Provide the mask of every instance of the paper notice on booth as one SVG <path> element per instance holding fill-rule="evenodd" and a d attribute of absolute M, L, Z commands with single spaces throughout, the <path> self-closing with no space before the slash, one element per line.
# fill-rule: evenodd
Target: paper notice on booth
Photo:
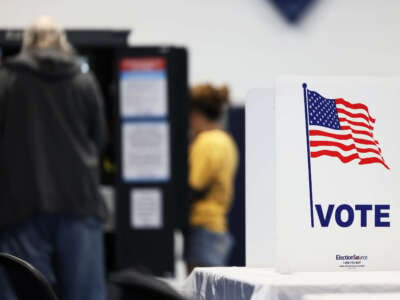
<path fill-rule="evenodd" d="M 168 122 L 125 122 L 122 127 L 122 173 L 123 179 L 127 182 L 164 182 L 168 180 L 170 176 L 169 145 L 169 130 Z"/>
<path fill-rule="evenodd" d="M 167 114 L 167 83 L 166 62 L 164 58 L 156 57 L 151 57 L 147 58 L 126 58 L 121 60 L 120 65 L 120 113 L 122 117 L 165 117 Z"/>
<path fill-rule="evenodd" d="M 132 189 L 130 195 L 130 224 L 132 228 L 137 229 L 158 229 L 163 227 L 162 206 L 162 191 L 157 188 L 138 188 L 136 189 Z"/>

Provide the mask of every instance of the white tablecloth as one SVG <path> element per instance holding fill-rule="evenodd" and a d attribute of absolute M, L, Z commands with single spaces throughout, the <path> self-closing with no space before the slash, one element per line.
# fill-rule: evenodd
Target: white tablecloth
<path fill-rule="evenodd" d="M 221 300 L 301 300 L 304 295 L 348 293 L 354 294 L 357 293 L 369 294 L 374 293 L 400 293 L 400 271 L 392 272 L 330 272 L 325 273 L 319 272 L 284 274 L 278 274 L 271 269 L 255 268 L 242 268 L 232 267 L 228 268 L 196 268 L 186 281 L 185 290 L 186 295 L 195 299 Z"/>
<path fill-rule="evenodd" d="M 375 294 L 355 293 L 351 294 L 345 293 L 342 294 L 340 293 L 336 294 L 322 294 L 306 295 L 302 297 L 302 300 L 399 300 L 400 298 L 400 293 L 373 293 Z"/>

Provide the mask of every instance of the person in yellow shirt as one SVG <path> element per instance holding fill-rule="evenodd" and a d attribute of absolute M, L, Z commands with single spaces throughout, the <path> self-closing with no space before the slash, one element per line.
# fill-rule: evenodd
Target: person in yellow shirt
<path fill-rule="evenodd" d="M 228 228 L 227 215 L 230 209 L 234 191 L 234 180 L 238 163 L 238 154 L 237 147 L 231 136 L 222 129 L 221 120 L 229 104 L 228 89 L 225 85 L 219 88 L 208 84 L 203 84 L 191 88 L 190 117 L 190 129 L 194 137 L 189 150 L 189 185 L 192 193 L 192 200 L 189 219 L 190 228 L 188 238 L 186 257 L 189 271 L 198 266 L 224 266 L 227 262 L 234 243 Z"/>

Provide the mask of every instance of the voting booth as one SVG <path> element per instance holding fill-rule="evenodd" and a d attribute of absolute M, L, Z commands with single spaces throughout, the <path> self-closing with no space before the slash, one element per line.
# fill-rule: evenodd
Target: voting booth
<path fill-rule="evenodd" d="M 322 77 L 297 76 L 280 78 L 273 89 L 260 89 L 251 91 L 247 96 L 246 107 L 246 268 L 196 268 L 187 280 L 184 290 L 187 295 L 195 299 L 291 300 L 314 299 L 364 299 L 395 299 L 400 291 L 399 224 L 400 170 L 400 140 L 397 136 L 400 86 L 400 78 Z"/>
<path fill-rule="evenodd" d="M 398 120 L 400 86 L 398 78 L 330 77 L 303 77 L 283 77 L 278 79 L 274 90 L 255 90 L 250 92 L 246 104 L 246 202 L 246 265 L 254 267 L 272 267 L 279 273 L 290 274 L 294 272 L 323 271 L 388 271 L 400 269 L 400 242 L 398 238 L 400 231 L 400 158 L 400 140 L 397 132 L 400 127 Z"/>
<path fill-rule="evenodd" d="M 108 144 L 101 158 L 101 175 L 102 189 L 111 215 L 106 225 L 107 271 L 134 267 L 157 275 L 168 276 L 174 275 L 174 229 L 184 229 L 187 216 L 187 115 L 188 105 L 187 52 L 185 48 L 170 46 L 132 47 L 128 45 L 129 30 L 66 30 L 67 37 L 77 51 L 83 72 L 92 71 L 98 79 L 104 98 L 104 105 L 109 133 Z M 22 42 L 22 30 L 16 29 L 0 30 L 0 61 L 18 53 Z"/>
<path fill-rule="evenodd" d="M 185 226 L 188 199 L 187 190 L 187 117 L 188 111 L 187 84 L 187 54 L 185 49 L 169 47 L 135 47 L 137 48 L 119 49 L 117 57 L 118 94 L 117 121 L 117 150 L 119 154 L 117 161 L 117 255 L 119 267 L 135 266 L 148 269 L 159 276 L 173 276 L 175 263 L 174 230 Z"/>

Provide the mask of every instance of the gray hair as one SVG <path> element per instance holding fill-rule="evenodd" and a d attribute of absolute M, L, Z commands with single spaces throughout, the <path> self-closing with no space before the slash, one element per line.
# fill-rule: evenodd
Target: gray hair
<path fill-rule="evenodd" d="M 24 32 L 22 49 L 23 51 L 37 49 L 50 48 L 54 48 L 60 50 L 65 53 L 69 54 L 74 52 L 73 48 L 68 41 L 65 33 L 63 29 L 58 25 L 54 19 L 48 16 L 43 16 L 36 19 Z"/>

